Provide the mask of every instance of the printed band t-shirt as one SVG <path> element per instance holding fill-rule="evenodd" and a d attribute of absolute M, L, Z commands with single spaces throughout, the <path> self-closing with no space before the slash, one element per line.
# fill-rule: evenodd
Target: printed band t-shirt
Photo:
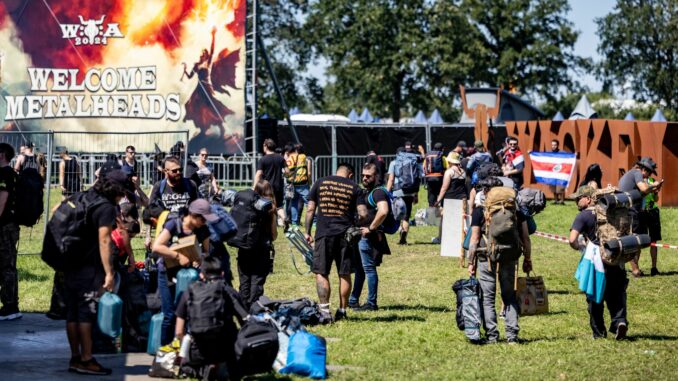
<path fill-rule="evenodd" d="M 172 213 L 177 213 L 183 207 L 188 208 L 189 204 L 197 198 L 197 186 L 189 180 L 185 178 L 173 187 L 167 182 L 166 182 L 163 193 L 160 195 L 160 186 L 163 181 L 160 181 L 155 184 L 151 193 L 151 205 L 158 197 L 162 202 L 165 209 Z"/>
<path fill-rule="evenodd" d="M 308 197 L 309 201 L 314 201 L 317 207 L 317 223 L 315 239 L 344 233 L 355 221 L 356 202 L 361 192 L 357 184 L 350 179 L 338 176 L 328 176 L 317 181 L 310 190 Z"/>

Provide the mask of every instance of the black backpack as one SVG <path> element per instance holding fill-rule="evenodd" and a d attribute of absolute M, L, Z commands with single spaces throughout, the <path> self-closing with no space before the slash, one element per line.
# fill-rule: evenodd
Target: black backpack
<path fill-rule="evenodd" d="M 84 246 L 85 236 L 92 233 L 88 231 L 88 226 L 91 222 L 90 210 L 97 206 L 110 201 L 90 189 L 89 191 L 76 193 L 60 204 L 47 224 L 46 234 L 44 239 L 41 257 L 49 266 L 58 271 L 62 271 L 76 267 L 84 260 L 89 249 Z"/>
<path fill-rule="evenodd" d="M 190 329 L 191 333 L 195 339 L 199 341 L 201 337 L 213 337 L 223 332 L 225 324 L 225 311 L 224 284 L 221 279 L 216 279 L 205 282 L 201 281 L 195 282 L 189 286 L 188 291 L 189 292 L 187 305 Z"/>
<path fill-rule="evenodd" d="M 272 322 L 259 320 L 255 318 L 250 317 L 241 327 L 235 343 L 235 353 L 238 365 L 243 375 L 247 375 L 270 372 L 279 348 L 278 334 L 278 330 Z"/>
<path fill-rule="evenodd" d="M 265 213 L 257 209 L 255 204 L 262 198 L 253 190 L 247 189 L 238 192 L 234 197 L 233 206 L 231 210 L 231 215 L 237 226 L 237 234 L 229 239 L 227 243 L 231 246 L 243 249 L 250 250 L 262 246 L 263 232 L 267 227 L 263 224 Z"/>
<path fill-rule="evenodd" d="M 39 172 L 35 157 L 26 157 L 27 162 L 19 174 L 16 186 L 15 211 L 15 220 L 20 225 L 31 227 L 37 223 L 44 211 L 44 182 L 42 177 Z"/>

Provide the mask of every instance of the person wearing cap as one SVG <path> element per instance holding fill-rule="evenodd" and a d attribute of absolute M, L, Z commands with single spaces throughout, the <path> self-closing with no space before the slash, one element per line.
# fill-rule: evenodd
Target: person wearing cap
<path fill-rule="evenodd" d="M 64 283 L 68 342 L 71 347 L 71 358 L 69 362 L 69 371 L 93 375 L 111 375 L 111 370 L 100 365 L 92 355 L 92 325 L 96 319 L 96 296 L 102 290 L 113 291 L 115 284 L 112 256 L 111 233 L 116 224 L 117 204 L 129 190 L 127 176 L 118 169 L 105 169 L 100 171 L 100 177 L 86 193 L 85 200 L 94 204 L 88 209 L 87 231 L 82 237 L 82 247 L 87 248 L 82 260 L 77 265 L 64 271 Z M 98 198 L 103 198 L 107 201 L 92 203 Z"/>
<path fill-rule="evenodd" d="M 606 338 L 608 331 L 605 326 L 603 301 L 606 305 L 611 317 L 610 333 L 614 334 L 617 341 L 625 338 L 628 330 L 626 294 L 626 289 L 628 284 L 623 264 L 619 265 L 608 265 L 603 262 L 605 277 L 605 287 L 602 302 L 596 303 L 594 295 L 587 295 L 588 311 L 590 318 L 590 325 L 594 339 Z M 596 190 L 592 186 L 584 185 L 569 197 L 576 201 L 579 212 L 572 224 L 569 237 L 569 243 L 572 248 L 583 253 L 587 248 L 588 244 L 600 245 L 596 232 L 596 216 L 593 207 L 593 196 Z"/>
<path fill-rule="evenodd" d="M 491 155 L 485 150 L 483 140 L 478 140 L 474 142 L 475 153 L 472 155 L 470 157 L 465 168 L 464 168 L 469 177 L 484 163 L 491 163 L 493 160 Z"/>
<path fill-rule="evenodd" d="M 209 239 L 210 233 L 206 222 L 214 222 L 218 221 L 218 216 L 212 212 L 208 201 L 203 199 L 196 199 L 190 203 L 187 214 L 173 218 L 168 219 L 159 235 L 154 242 L 152 249 L 159 257 L 158 264 L 158 285 L 161 301 L 163 317 L 161 336 L 161 345 L 165 345 L 171 342 L 174 332 L 175 307 L 174 302 L 175 298 L 173 285 L 171 283 L 181 268 L 199 267 L 199 262 L 191 262 L 190 258 L 183 254 L 170 248 L 173 241 L 192 235 L 196 237 L 196 242 L 200 244 L 202 253 L 209 253 Z M 179 266 L 168 268 L 165 263 L 169 258 L 178 262 Z"/>
<path fill-rule="evenodd" d="M 643 157 L 635 163 L 634 167 L 622 176 L 619 181 L 618 188 L 620 191 L 627 192 L 638 190 L 644 195 L 651 194 L 656 194 L 660 191 L 663 184 L 664 179 L 648 184 L 647 179 L 653 174 L 657 174 L 656 170 L 657 164 L 649 157 Z M 642 218 L 642 203 L 635 203 L 629 210 L 631 221 L 632 232 L 635 234 L 648 234 L 648 227 L 644 218 Z M 635 278 L 640 277 L 644 274 L 640 269 L 638 263 L 639 255 L 631 262 L 632 273 Z"/>

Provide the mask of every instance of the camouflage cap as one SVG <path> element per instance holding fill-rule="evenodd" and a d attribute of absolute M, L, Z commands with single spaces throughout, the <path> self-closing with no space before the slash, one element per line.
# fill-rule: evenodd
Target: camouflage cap
<path fill-rule="evenodd" d="M 596 190 L 591 186 L 589 185 L 584 185 L 580 187 L 579 187 L 577 191 L 569 196 L 570 199 L 578 199 L 582 197 L 592 197 Z"/>

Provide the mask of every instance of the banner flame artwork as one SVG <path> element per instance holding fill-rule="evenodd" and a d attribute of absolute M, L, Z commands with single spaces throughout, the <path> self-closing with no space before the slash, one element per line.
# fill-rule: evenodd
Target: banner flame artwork
<path fill-rule="evenodd" d="M 206 146 L 212 153 L 236 153 L 242 150 L 245 113 L 244 109 L 245 55 L 244 45 L 246 0 L 106 0 L 98 1 L 76 0 L 37 0 L 32 2 L 6 1 L 0 3 L 0 114 L 2 130 L 40 131 L 127 132 L 147 132 L 188 129 L 192 135 L 187 145 L 190 153 Z M 101 136 L 92 135 L 91 141 L 71 144 L 68 149 L 73 152 L 119 151 L 122 147 L 109 147 Z M 142 151 L 154 147 L 136 147 Z"/>

